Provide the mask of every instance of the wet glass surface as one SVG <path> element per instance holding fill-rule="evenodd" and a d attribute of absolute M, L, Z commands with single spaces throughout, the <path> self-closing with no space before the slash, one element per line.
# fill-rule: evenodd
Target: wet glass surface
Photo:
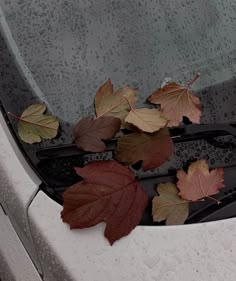
<path fill-rule="evenodd" d="M 192 86 L 195 91 L 233 79 L 236 73 L 236 2 L 232 0 L 174 0 L 149 0 L 145 1 L 103 0 L 77 0 L 67 1 L 63 0 L 41 1 L 15 1 L 1 0 L 1 5 L 12 35 L 22 56 L 32 75 L 41 90 L 41 97 L 48 105 L 54 114 L 60 117 L 63 122 L 75 123 L 81 117 L 93 112 L 93 99 L 98 88 L 106 79 L 111 78 L 116 88 L 128 84 L 139 88 L 140 105 L 154 90 L 158 88 L 167 76 L 186 84 L 200 71 L 202 77 Z M 209 122 L 213 119 L 223 119 L 220 113 L 214 109 L 225 94 L 219 91 L 216 97 L 214 91 L 200 95 L 202 103 L 206 110 L 211 106 L 211 118 L 205 114 L 204 122 Z"/>

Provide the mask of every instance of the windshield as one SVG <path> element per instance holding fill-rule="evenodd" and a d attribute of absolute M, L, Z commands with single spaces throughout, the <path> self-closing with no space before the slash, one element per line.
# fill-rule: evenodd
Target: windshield
<path fill-rule="evenodd" d="M 139 87 L 139 100 L 143 101 L 155 90 L 161 85 L 165 78 L 171 78 L 185 84 L 189 82 L 197 72 L 201 71 L 201 78 L 193 85 L 192 90 L 199 90 L 232 79 L 235 73 L 236 51 L 236 2 L 231 0 L 206 0 L 188 1 L 184 0 L 146 1 L 112 1 L 108 0 L 72 1 L 12 1 L 0 0 L 1 5 L 14 40 L 25 63 L 40 90 L 34 92 L 46 103 L 53 114 L 60 117 L 63 121 L 73 124 L 78 121 L 81 117 L 93 112 L 93 100 L 98 87 L 110 77 L 117 88 L 128 84 L 135 87 Z M 222 113 L 211 103 L 215 112 L 214 116 L 222 121 Z M 218 103 L 217 98 L 208 93 L 205 104 L 213 99 Z M 212 122 L 203 118 L 202 122 Z"/>

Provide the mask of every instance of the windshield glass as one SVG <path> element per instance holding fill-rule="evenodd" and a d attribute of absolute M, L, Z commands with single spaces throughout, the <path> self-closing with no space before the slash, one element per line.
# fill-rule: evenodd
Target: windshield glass
<path fill-rule="evenodd" d="M 171 78 L 186 84 L 200 71 L 202 75 L 191 88 L 195 91 L 230 80 L 234 77 L 236 68 L 236 2 L 232 0 L 206 0 L 188 1 L 184 0 L 146 1 L 123 1 L 97 0 L 83 1 L 76 0 L 70 1 L 59 0 L 45 1 L 14 1 L 0 0 L 1 5 L 12 35 L 23 59 L 40 91 L 34 91 L 34 95 L 38 95 L 41 100 L 45 101 L 51 112 L 66 122 L 73 124 L 78 121 L 81 117 L 93 112 L 93 101 L 97 88 L 110 77 L 116 88 L 127 84 L 139 88 L 139 100 L 143 101 L 155 90 L 160 87 L 165 78 Z M 202 96 L 205 107 L 202 123 L 206 123 L 218 121 L 224 122 L 228 120 L 221 110 L 222 97 L 213 91 Z M 29 104 L 33 97 L 28 95 L 28 99 L 20 100 L 19 103 Z M 234 102 L 228 100 L 229 112 L 233 111 Z"/>

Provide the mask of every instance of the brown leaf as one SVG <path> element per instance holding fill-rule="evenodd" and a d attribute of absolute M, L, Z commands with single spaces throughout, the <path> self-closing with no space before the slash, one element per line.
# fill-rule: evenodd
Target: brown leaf
<path fill-rule="evenodd" d="M 178 194 L 179 191 L 174 183 L 164 183 L 163 184 L 159 184 L 157 188 L 157 192 L 159 193 L 159 196 L 155 196 L 153 199 L 152 204 L 152 211 L 153 221 L 156 222 L 160 222 L 164 220 L 166 220 L 166 224 L 169 225 L 184 224 L 184 223 L 188 216 L 189 212 L 189 202 L 181 198 Z"/>
<path fill-rule="evenodd" d="M 186 87 L 180 85 L 174 82 L 172 82 L 157 90 L 149 97 L 149 101 L 154 104 L 160 104 L 162 112 L 164 117 L 169 120 L 168 127 L 172 127 L 177 126 L 182 122 L 183 116 L 188 117 L 191 122 L 196 123 L 200 123 L 201 111 L 201 107 L 200 102 L 198 97 L 192 94 L 189 90 L 190 85 L 196 80 L 198 76 L 196 76 L 194 80 Z"/>
<path fill-rule="evenodd" d="M 137 91 L 137 89 L 132 89 L 132 88 L 128 86 L 123 88 L 118 89 L 114 94 L 113 91 L 113 85 L 110 79 L 109 79 L 99 88 L 96 94 L 95 99 L 95 107 L 97 119 L 98 118 L 102 116 L 111 116 L 116 117 L 121 119 L 122 123 L 128 114 L 130 109 L 129 105 L 126 99 L 127 97 L 132 105 L 136 104 L 137 99 L 136 95 Z"/>
<path fill-rule="evenodd" d="M 220 189 L 225 188 L 224 181 L 224 172 L 223 168 L 218 168 L 213 170 L 209 173 L 209 167 L 206 160 L 198 160 L 190 165 L 188 171 L 187 175 L 183 170 L 177 171 L 177 176 L 178 180 L 177 185 L 180 191 L 179 195 L 184 199 L 194 201 L 206 197 L 210 198 L 215 201 L 220 202 L 214 198 L 210 197 L 210 196 L 218 193 Z"/>
<path fill-rule="evenodd" d="M 120 118 L 110 117 L 102 117 L 95 119 L 91 116 L 89 116 L 80 120 L 75 126 L 73 132 L 74 138 L 76 143 L 81 149 L 85 151 L 96 152 L 101 152 L 105 150 L 106 146 L 102 140 L 106 140 L 111 138 L 115 136 L 115 134 L 119 131 L 121 124 Z"/>
<path fill-rule="evenodd" d="M 173 153 L 174 147 L 172 140 L 169 135 L 168 130 L 164 128 L 158 132 L 153 134 L 141 133 L 135 133 L 121 137 L 118 141 L 116 151 L 116 159 L 121 162 L 132 165 L 141 160 L 143 160 L 142 167 L 144 171 L 156 168 L 162 165 L 171 155 Z"/>
<path fill-rule="evenodd" d="M 142 131 L 152 133 L 157 131 L 164 127 L 167 123 L 167 119 L 162 116 L 160 110 L 155 108 L 156 109 L 151 109 L 145 108 L 137 109 L 131 108 L 131 110 L 125 120 L 127 122 L 137 127 Z"/>
<path fill-rule="evenodd" d="M 75 184 L 63 193 L 64 204 L 64 208 L 61 214 L 63 221 L 68 223 L 71 228 L 85 228 L 93 226 L 101 222 L 106 222 L 105 236 L 110 242 L 111 245 L 117 240 L 124 236 L 128 235 L 132 230 L 139 223 L 148 200 L 146 194 L 136 180 L 132 171 L 115 161 L 110 160 L 108 161 L 96 161 L 89 164 L 82 168 L 76 168 L 76 172 L 84 179 L 83 181 Z"/>

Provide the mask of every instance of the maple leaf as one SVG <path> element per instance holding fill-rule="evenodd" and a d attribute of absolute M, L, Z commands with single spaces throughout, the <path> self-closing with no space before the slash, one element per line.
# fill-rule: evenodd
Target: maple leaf
<path fill-rule="evenodd" d="M 160 104 L 163 115 L 165 117 L 169 120 L 168 127 L 172 127 L 177 126 L 182 122 L 183 116 L 188 117 L 191 122 L 196 123 L 200 123 L 201 111 L 201 107 L 200 102 L 198 97 L 192 94 L 189 90 L 190 87 L 193 83 L 199 76 L 200 74 L 198 73 L 194 80 L 185 87 L 178 84 L 174 82 L 172 82 L 157 90 L 149 97 L 148 101 L 154 104 Z"/>
<path fill-rule="evenodd" d="M 152 203 L 152 211 L 153 221 L 156 222 L 160 222 L 164 220 L 166 220 L 166 224 L 169 225 L 184 224 L 184 223 L 188 216 L 189 212 L 189 202 L 181 198 L 178 194 L 179 191 L 174 183 L 164 183 L 163 184 L 159 184 L 157 187 L 157 191 L 160 195 L 154 197 Z"/>
<path fill-rule="evenodd" d="M 145 171 L 156 168 L 163 164 L 171 155 L 173 153 L 174 147 L 172 140 L 167 129 L 165 128 L 153 134 L 141 133 L 134 133 L 121 137 L 118 141 L 116 151 L 116 159 L 121 162 L 132 165 L 141 160 L 143 161 L 142 166 L 143 170 Z"/>
<path fill-rule="evenodd" d="M 75 168 L 77 173 L 84 179 L 83 181 L 75 184 L 63 193 L 64 204 L 64 208 L 61 214 L 63 221 L 68 223 L 71 228 L 85 228 L 93 226 L 101 222 L 106 222 L 105 236 L 109 241 L 111 245 L 117 240 L 124 236 L 128 235 L 132 230 L 139 223 L 144 210 L 146 207 L 148 201 L 147 196 L 139 184 L 135 179 L 134 175 L 131 170 L 115 161 L 111 160 L 107 161 L 96 161 L 89 164 L 82 168 Z"/>
<path fill-rule="evenodd" d="M 95 107 L 97 119 L 98 118 L 102 116 L 111 116 L 116 117 L 121 119 L 122 123 L 126 117 L 129 112 L 129 106 L 125 97 L 127 97 L 132 105 L 136 104 L 137 99 L 136 95 L 137 89 L 133 89 L 129 86 L 122 88 L 119 89 L 114 93 L 113 85 L 110 79 L 109 79 L 99 88 L 96 94 L 95 99 Z"/>
<path fill-rule="evenodd" d="M 153 108 L 154 109 L 143 108 L 139 109 L 135 109 L 131 106 L 131 110 L 125 119 L 125 122 L 131 123 L 133 125 L 137 127 L 142 131 L 152 133 L 157 131 L 164 127 L 167 123 L 167 119 L 163 117 L 159 109 Z"/>
<path fill-rule="evenodd" d="M 85 151 L 96 152 L 101 152 L 105 150 L 106 146 L 102 140 L 106 140 L 111 138 L 115 136 L 115 134 L 119 131 L 121 124 L 120 118 L 110 117 L 101 117 L 95 120 L 92 115 L 87 117 L 82 119 L 75 125 L 73 132 L 74 138 L 76 143 L 81 149 Z"/>
<path fill-rule="evenodd" d="M 177 171 L 177 176 L 178 180 L 177 185 L 180 191 L 179 195 L 184 199 L 194 201 L 206 197 L 211 199 L 219 203 L 219 201 L 210 196 L 217 194 L 219 190 L 225 187 L 224 182 L 224 173 L 223 168 L 219 168 L 215 169 L 210 172 L 209 167 L 206 160 L 198 160 L 190 165 L 188 171 L 187 175 L 183 170 Z"/>
<path fill-rule="evenodd" d="M 59 123 L 56 117 L 49 115 L 44 114 L 46 108 L 46 104 L 33 104 L 26 109 L 22 114 L 21 117 L 19 117 L 12 113 L 8 112 L 8 114 L 18 119 L 19 120 L 18 127 L 18 134 L 22 141 L 32 144 L 37 142 L 41 142 L 42 139 L 50 139 L 55 138 L 58 132 Z"/>

